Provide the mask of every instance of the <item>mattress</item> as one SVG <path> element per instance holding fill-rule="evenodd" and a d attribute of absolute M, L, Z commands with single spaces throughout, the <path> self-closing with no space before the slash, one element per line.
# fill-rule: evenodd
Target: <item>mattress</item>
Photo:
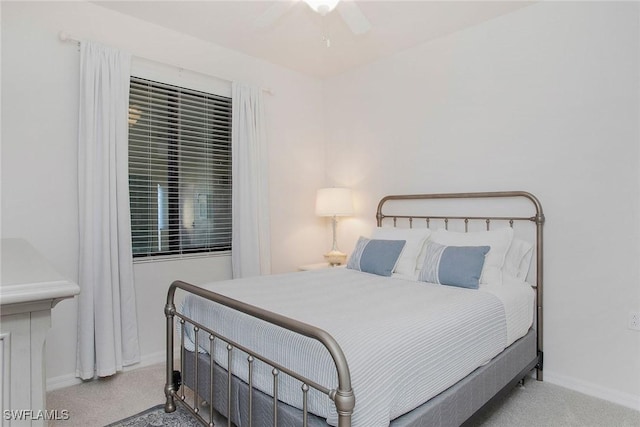
<path fill-rule="evenodd" d="M 522 335 L 529 329 L 533 316 L 525 321 L 520 313 L 523 306 L 533 313 L 533 293 L 527 285 L 494 286 L 473 290 L 382 277 L 345 269 L 327 269 L 313 271 L 212 283 L 202 287 L 319 327 L 330 333 L 341 346 L 349 364 L 356 401 L 353 417 L 353 427 L 387 426 L 391 420 L 413 409 L 444 390 L 501 352 L 522 331 Z M 326 349 L 318 342 L 190 294 L 185 298 L 182 313 L 204 325 L 214 325 L 216 331 L 331 389 L 336 387 L 337 379 L 333 363 Z M 337 425 L 337 414 L 333 405 L 324 394 L 311 390 L 309 396 L 309 411 Z M 299 381 L 282 375 L 279 379 L 279 399 L 300 409 L 302 401 Z M 266 393 L 272 390 L 273 378 L 270 367 L 257 363 L 254 369 L 254 387 Z M 243 380 L 247 375 L 247 359 L 239 355 L 233 358 L 232 371 Z M 227 369 L 227 354 L 224 345 L 217 345 L 214 352 L 217 363 Z M 209 339 L 201 335 L 201 352 L 209 349 Z M 187 340 L 186 347 L 193 350 L 194 345 Z"/>

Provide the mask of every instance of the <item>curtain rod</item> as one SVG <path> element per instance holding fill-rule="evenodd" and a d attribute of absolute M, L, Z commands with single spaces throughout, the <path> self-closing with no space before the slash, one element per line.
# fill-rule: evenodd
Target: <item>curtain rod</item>
<path fill-rule="evenodd" d="M 81 43 L 81 39 L 65 31 L 60 31 L 58 35 L 60 40 L 64 42 L 71 42 L 79 44 Z M 269 95 L 275 95 L 274 91 L 270 88 L 260 88 L 263 92 Z M 168 65 L 158 61 L 147 58 L 139 57 L 143 59 L 159 63 L 163 65 Z M 196 72 L 198 73 L 208 75 L 204 73 Z M 179 67 L 177 68 L 184 69 Z M 227 79 L 222 79 L 225 80 Z"/>

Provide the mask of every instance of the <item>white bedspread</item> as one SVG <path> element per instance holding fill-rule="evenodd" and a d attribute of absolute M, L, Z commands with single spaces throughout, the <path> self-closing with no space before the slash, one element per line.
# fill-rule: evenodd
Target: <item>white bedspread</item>
<path fill-rule="evenodd" d="M 216 282 L 203 287 L 219 293 L 316 326 L 330 333 L 342 348 L 349 364 L 356 403 L 353 418 L 353 427 L 368 427 L 387 426 L 391 420 L 413 409 L 458 381 L 502 351 L 516 336 L 508 332 L 507 317 L 520 318 L 507 308 L 505 317 L 505 304 L 518 299 L 513 295 L 533 293 L 522 291 L 478 290 L 472 290 L 382 277 L 339 268 L 237 280 Z M 331 389 L 338 387 L 334 364 L 328 353 L 320 343 L 189 294 L 185 299 L 182 312 L 189 317 L 262 354 Z M 333 403 L 323 394 L 311 390 L 309 397 L 309 411 L 325 418 L 330 425 L 337 425 L 337 415 Z M 302 408 L 301 383 L 281 374 L 279 381 L 279 399 L 297 407 Z M 264 365 L 256 364 L 254 371 L 254 387 L 270 394 L 273 387 L 273 375 Z M 232 372 L 246 381 L 247 361 L 239 353 L 233 360 Z M 214 351 L 217 362 L 226 369 L 226 350 L 219 344 Z M 201 334 L 200 346 L 209 351 L 208 338 Z M 534 305 L 530 298 L 525 304 Z"/>

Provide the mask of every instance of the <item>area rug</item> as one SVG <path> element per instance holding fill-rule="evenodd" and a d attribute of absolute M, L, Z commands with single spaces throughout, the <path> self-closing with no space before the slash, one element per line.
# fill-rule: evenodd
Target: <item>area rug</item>
<path fill-rule="evenodd" d="M 155 406 L 137 414 L 111 424 L 105 427 L 196 427 L 201 425 L 189 412 L 180 405 L 177 405 L 176 411 L 167 414 L 164 410 L 164 404 L 160 404 Z"/>

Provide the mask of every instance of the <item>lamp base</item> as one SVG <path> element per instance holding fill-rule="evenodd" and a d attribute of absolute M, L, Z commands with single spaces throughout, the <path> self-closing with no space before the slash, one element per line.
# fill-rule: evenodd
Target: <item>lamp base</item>
<path fill-rule="evenodd" d="M 332 266 L 337 266 L 342 264 L 345 263 L 347 256 L 346 254 L 336 250 L 333 250 L 324 255 L 325 260 Z"/>

